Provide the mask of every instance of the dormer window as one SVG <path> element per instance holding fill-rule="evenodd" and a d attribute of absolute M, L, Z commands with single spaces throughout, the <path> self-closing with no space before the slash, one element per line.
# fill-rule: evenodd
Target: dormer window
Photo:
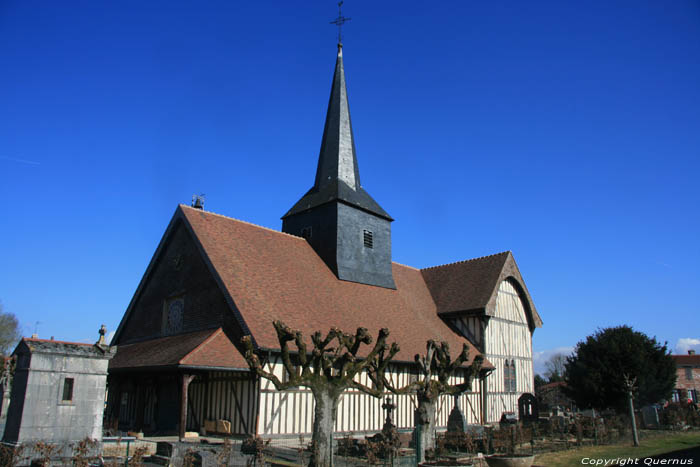
<path fill-rule="evenodd" d="M 373 248 L 373 232 L 368 230 L 363 230 L 363 238 L 364 246 L 367 248 Z"/>

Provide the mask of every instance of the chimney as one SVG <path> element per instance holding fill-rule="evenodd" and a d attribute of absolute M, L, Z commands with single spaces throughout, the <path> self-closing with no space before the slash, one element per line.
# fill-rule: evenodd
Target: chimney
<path fill-rule="evenodd" d="M 688 355 L 695 355 L 695 350 L 688 350 Z"/>

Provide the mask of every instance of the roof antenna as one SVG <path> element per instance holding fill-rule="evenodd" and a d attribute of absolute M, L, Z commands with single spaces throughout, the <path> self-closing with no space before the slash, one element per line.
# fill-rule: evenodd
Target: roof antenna
<path fill-rule="evenodd" d="M 338 26 L 338 46 L 342 48 L 342 25 L 346 22 L 351 20 L 351 18 L 343 17 L 342 14 L 342 8 L 343 2 L 342 0 L 338 2 L 339 13 L 338 16 L 335 20 L 330 22 L 330 24 L 334 24 Z"/>
<path fill-rule="evenodd" d="M 204 206 L 205 196 L 204 194 L 198 194 L 200 195 L 193 194 L 192 199 L 191 206 L 196 209 L 203 210 Z"/>

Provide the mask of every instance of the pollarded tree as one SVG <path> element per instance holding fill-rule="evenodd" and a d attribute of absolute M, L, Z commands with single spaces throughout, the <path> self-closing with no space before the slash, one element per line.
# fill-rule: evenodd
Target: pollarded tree
<path fill-rule="evenodd" d="M 598 409 L 613 408 L 622 411 L 628 406 L 629 382 L 634 381 L 634 398 L 638 407 L 664 399 L 668 399 L 675 384 L 676 374 L 675 364 L 667 349 L 666 344 L 662 345 L 652 338 L 627 326 L 619 326 L 599 330 L 584 341 L 578 343 L 572 356 L 567 358 L 565 374 L 567 386 L 563 390 L 582 408 L 594 408 Z"/>
<path fill-rule="evenodd" d="M 382 373 L 381 377 L 384 379 L 382 386 L 397 394 L 416 393 L 418 404 L 416 412 L 416 422 L 420 435 L 420 448 L 417 452 L 418 462 L 424 462 L 426 449 L 435 449 L 435 440 L 434 436 L 435 428 L 436 405 L 441 395 L 455 395 L 470 390 L 474 377 L 478 375 L 484 360 L 481 355 L 477 355 L 468 367 L 463 366 L 469 359 L 469 353 L 467 345 L 463 344 L 462 350 L 456 359 L 452 362 L 448 343 L 429 340 L 426 345 L 426 355 L 415 355 L 414 359 L 420 373 L 420 379 L 402 388 L 395 388 Z M 463 370 L 464 382 L 460 384 L 450 384 L 450 378 L 456 375 L 458 369 Z M 379 368 L 371 368 L 369 372 L 373 382 L 378 383 Z M 379 359 L 376 363 L 383 363 Z"/>
<path fill-rule="evenodd" d="M 319 331 L 312 335 L 313 350 L 309 351 L 307 345 L 301 332 L 293 330 L 280 321 L 274 321 L 274 325 L 280 345 L 282 362 L 288 376 L 288 380 L 282 381 L 274 374 L 265 370 L 259 357 L 256 353 L 250 336 L 243 337 L 243 342 L 246 348 L 245 357 L 251 369 L 260 377 L 270 380 L 278 391 L 296 387 L 305 387 L 311 390 L 315 403 L 312 442 L 312 455 L 310 465 L 318 467 L 331 465 L 332 455 L 332 435 L 339 401 L 342 394 L 346 389 L 353 388 L 379 398 L 384 392 L 384 372 L 390 361 L 400 349 L 396 343 L 387 346 L 386 340 L 390 332 L 384 328 L 379 331 L 378 337 L 372 350 L 364 357 L 357 356 L 362 344 L 370 345 L 373 339 L 365 328 L 358 328 L 354 336 L 332 327 L 324 339 Z M 371 365 L 372 371 L 371 377 L 374 384 L 372 388 L 360 383 L 354 379 Z M 290 351 L 289 344 L 293 341 L 297 349 L 293 356 Z"/>

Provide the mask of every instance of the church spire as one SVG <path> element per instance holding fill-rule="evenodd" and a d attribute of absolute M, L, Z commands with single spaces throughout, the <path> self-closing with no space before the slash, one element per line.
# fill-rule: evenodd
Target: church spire
<path fill-rule="evenodd" d="M 339 43 L 333 79 L 314 185 L 282 218 L 299 213 L 328 202 L 339 200 L 389 220 L 393 220 L 361 186 L 347 93 L 343 61 L 343 45 Z"/>
<path fill-rule="evenodd" d="M 284 232 L 306 238 L 310 245 L 340 280 L 355 282 L 392 289 L 396 287 L 393 279 L 391 257 L 391 224 L 393 220 L 364 189 L 361 184 L 350 115 L 343 62 L 343 48 L 339 42 L 337 56 L 314 185 L 282 218 Z"/>
<path fill-rule="evenodd" d="M 348 101 L 343 63 L 342 44 L 339 43 L 336 63 L 320 152 L 315 182 L 315 187 L 320 188 L 329 183 L 333 183 L 336 179 L 341 181 L 354 190 L 360 189 L 360 181 Z"/>

